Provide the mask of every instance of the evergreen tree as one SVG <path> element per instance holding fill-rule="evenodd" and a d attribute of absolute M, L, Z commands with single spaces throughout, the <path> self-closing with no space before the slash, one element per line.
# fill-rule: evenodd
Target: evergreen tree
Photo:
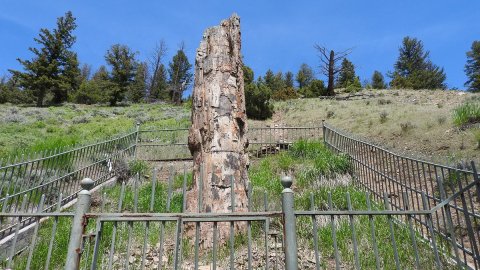
<path fill-rule="evenodd" d="M 285 78 L 284 83 L 285 81 L 285 86 L 288 88 L 294 88 L 294 74 L 291 72 L 289 71 L 285 73 Z"/>
<path fill-rule="evenodd" d="M 386 89 L 387 87 L 387 86 L 384 80 L 384 77 L 381 72 L 375 70 L 372 76 L 372 82 L 371 87 L 374 89 Z"/>
<path fill-rule="evenodd" d="M 69 93 L 78 89 L 79 84 L 78 80 L 79 74 L 78 62 L 76 53 L 70 50 L 77 38 L 72 34 L 76 27 L 75 19 L 69 10 L 64 17 L 57 18 L 57 28 L 51 31 L 43 28 L 40 31 L 39 37 L 34 39 L 42 48 L 36 48 L 32 47 L 28 49 L 35 55 L 31 60 L 18 60 L 23 66 L 25 72 L 10 70 L 14 77 L 18 78 L 21 87 L 32 92 L 36 99 L 37 106 L 43 106 L 45 97 L 50 92 L 53 96 L 53 103 L 60 103 L 66 101 Z"/>
<path fill-rule="evenodd" d="M 399 56 L 394 66 L 394 72 L 388 75 L 393 79 L 390 83 L 391 87 L 396 88 L 425 89 L 445 89 L 446 87 L 445 80 L 447 79 L 443 69 L 433 64 L 429 59 L 429 51 L 424 50 L 423 42 L 415 38 L 411 38 L 407 36 L 403 39 L 402 46 L 399 50 Z"/>
<path fill-rule="evenodd" d="M 245 95 L 246 111 L 248 118 L 262 120 L 269 118 L 273 115 L 273 106 L 270 102 L 271 95 L 271 91 L 261 79 L 258 83 L 254 81 L 254 74 L 251 68 L 245 65 L 243 66 L 244 80 L 244 87 Z"/>
<path fill-rule="evenodd" d="M 147 64 L 145 63 L 140 63 L 137 68 L 134 80 L 129 90 L 129 98 L 131 102 L 138 103 L 142 101 L 143 101 L 146 95 L 146 91 L 147 69 Z"/>
<path fill-rule="evenodd" d="M 154 83 L 150 89 L 150 98 L 154 100 L 170 100 L 170 95 L 168 89 L 168 84 L 167 71 L 164 65 L 160 64 L 155 75 Z"/>
<path fill-rule="evenodd" d="M 263 80 L 265 84 L 265 86 L 269 88 L 273 91 L 273 90 L 275 87 L 275 80 L 276 80 L 274 72 L 272 70 L 268 69 L 264 77 L 263 76 Z"/>
<path fill-rule="evenodd" d="M 107 91 L 108 100 L 111 106 L 115 106 L 116 104 L 124 99 L 126 94 L 133 83 L 138 65 L 138 63 L 135 58 L 135 54 L 129 47 L 125 45 L 115 44 L 108 50 L 105 56 L 105 60 L 111 67 L 110 81 L 113 83 L 113 87 L 108 87 Z"/>
<path fill-rule="evenodd" d="M 110 80 L 108 72 L 105 66 L 102 65 L 93 75 L 91 80 L 84 80 L 81 84 L 78 91 L 74 94 L 74 102 L 82 104 L 94 104 L 108 101 L 109 99 L 108 94 L 112 92 L 115 85 Z"/>
<path fill-rule="evenodd" d="M 467 82 L 465 84 L 469 91 L 476 92 L 480 92 L 480 41 L 474 41 L 471 47 L 471 51 L 467 51 L 467 62 L 465 66 L 465 71 L 468 78 Z"/>
<path fill-rule="evenodd" d="M 166 41 L 162 40 L 157 43 L 154 50 L 152 54 L 149 58 L 149 71 L 151 72 L 149 80 L 149 96 L 150 100 L 159 100 L 157 99 L 165 100 L 169 100 L 169 94 L 167 76 L 167 71 L 164 64 L 162 62 L 165 55 L 167 51 Z"/>
<path fill-rule="evenodd" d="M 298 84 L 299 89 L 301 89 L 307 86 L 315 79 L 313 69 L 308 65 L 304 63 L 304 64 L 301 65 L 299 70 L 296 76 L 296 80 Z"/>
<path fill-rule="evenodd" d="M 169 64 L 168 72 L 169 76 L 170 100 L 176 104 L 180 104 L 182 99 L 183 93 L 192 81 L 193 75 L 190 70 L 191 70 L 192 66 L 189 62 L 187 57 L 185 54 L 183 46 L 181 46 L 177 53 Z"/>
<path fill-rule="evenodd" d="M 19 104 L 29 104 L 34 101 L 33 97 L 26 91 L 21 90 L 17 85 L 17 78 L 13 77 L 8 78 L 7 76 L 3 76 L 0 80 L 0 104 L 6 103 Z"/>
<path fill-rule="evenodd" d="M 339 74 L 336 87 L 339 88 L 347 88 L 347 87 L 355 82 L 356 75 L 355 72 L 355 68 L 352 62 L 347 59 L 348 58 L 343 58 L 340 71 Z"/>
<path fill-rule="evenodd" d="M 325 86 L 324 81 L 315 79 L 308 86 L 303 88 L 299 90 L 302 95 L 306 98 L 312 98 L 322 96 L 326 96 L 327 94 L 327 90 Z"/>

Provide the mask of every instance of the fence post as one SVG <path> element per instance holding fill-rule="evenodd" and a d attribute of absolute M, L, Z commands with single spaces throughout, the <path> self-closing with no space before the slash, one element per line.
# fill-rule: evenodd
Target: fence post
<path fill-rule="evenodd" d="M 294 193 L 290 188 L 293 182 L 291 177 L 287 176 L 283 176 L 281 179 L 281 183 L 284 188 L 282 192 L 282 208 L 284 225 L 283 227 L 285 239 L 285 245 L 284 249 L 285 255 L 285 266 L 287 270 L 298 270 L 298 261 L 296 231 L 296 220 L 294 212 Z"/>
<path fill-rule="evenodd" d="M 66 262 L 65 267 L 66 270 L 72 270 L 79 269 L 79 265 L 81 252 L 81 244 L 83 232 L 85 224 L 84 215 L 90 210 L 91 202 L 91 195 L 90 190 L 94 187 L 94 182 L 91 178 L 86 178 L 81 180 L 81 184 L 82 190 L 78 194 L 75 213 L 73 220 L 68 249 Z"/>
<path fill-rule="evenodd" d="M 135 145 L 133 155 L 135 161 L 136 159 L 137 153 L 137 149 L 139 137 L 140 129 L 140 122 L 137 122 L 136 125 L 136 130 Z"/>
<path fill-rule="evenodd" d="M 322 120 L 322 133 L 323 133 L 322 135 L 324 144 L 326 144 L 326 133 L 325 120 Z"/>

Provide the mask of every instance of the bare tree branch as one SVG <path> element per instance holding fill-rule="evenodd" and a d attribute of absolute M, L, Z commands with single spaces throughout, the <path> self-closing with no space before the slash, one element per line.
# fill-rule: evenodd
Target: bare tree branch
<path fill-rule="evenodd" d="M 321 65 L 319 66 L 321 73 L 328 77 L 328 89 L 327 91 L 328 95 L 334 95 L 334 83 L 335 75 L 341 71 L 341 69 L 337 63 L 343 59 L 353 51 L 353 48 L 350 48 L 343 51 L 337 52 L 333 50 L 329 50 L 324 46 L 318 44 L 314 44 L 314 48 L 318 51 L 319 55 L 318 55 Z"/>

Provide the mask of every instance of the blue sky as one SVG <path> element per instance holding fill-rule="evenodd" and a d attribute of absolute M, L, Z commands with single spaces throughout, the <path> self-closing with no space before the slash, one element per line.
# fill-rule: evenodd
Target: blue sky
<path fill-rule="evenodd" d="M 319 61 L 313 45 L 317 43 L 338 50 L 355 47 L 349 58 L 356 66 L 361 80 L 370 78 L 375 69 L 385 73 L 392 69 L 403 37 L 408 35 L 423 40 L 426 49 L 430 50 L 431 61 L 445 69 L 449 88 L 456 87 L 462 89 L 466 78 L 463 70 L 466 59 L 465 55 L 474 40 L 480 40 L 480 1 L 462 0 L 413 1 L 409 0 L 395 1 L 340 0 L 334 1 L 232 0 L 136 1 L 112 0 L 57 1 L 47 0 L 39 1 L 2 0 L 0 11 L 0 76 L 10 68 L 16 69 L 21 68 L 15 58 L 30 59 L 32 55 L 27 48 L 35 45 L 33 38 L 37 36 L 40 28 L 53 28 L 57 18 L 70 9 L 77 19 L 77 42 L 74 48 L 77 52 L 81 62 L 91 64 L 94 69 L 105 63 L 104 54 L 111 45 L 117 43 L 125 44 L 137 51 L 139 60 L 145 60 L 153 49 L 157 41 L 164 38 L 169 48 L 167 59 L 171 59 L 179 44 L 184 40 L 189 58 L 193 64 L 195 52 L 204 31 L 207 27 L 215 25 L 235 12 L 241 17 L 244 62 L 253 68 L 256 76 L 263 75 L 269 67 L 274 71 L 297 71 L 301 63 L 306 63 L 318 70 Z M 316 74 L 320 79 L 324 79 L 324 75 Z"/>

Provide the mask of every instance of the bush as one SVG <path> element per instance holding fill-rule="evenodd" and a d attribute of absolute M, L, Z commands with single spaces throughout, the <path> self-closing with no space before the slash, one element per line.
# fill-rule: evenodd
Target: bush
<path fill-rule="evenodd" d="M 346 92 L 350 93 L 354 93 L 362 90 L 362 87 L 360 81 L 358 77 L 356 77 L 352 83 L 348 83 L 345 89 Z"/>
<path fill-rule="evenodd" d="M 387 115 L 388 117 L 388 113 L 384 111 L 380 113 L 380 123 L 384 123 L 388 120 Z"/>
<path fill-rule="evenodd" d="M 272 99 L 275 100 L 279 100 L 286 101 L 284 100 L 294 99 L 298 98 L 298 95 L 295 90 L 291 87 L 287 87 L 283 89 L 276 91 L 272 94 Z"/>
<path fill-rule="evenodd" d="M 403 122 L 405 123 L 400 123 L 401 131 L 404 133 L 406 133 L 416 127 L 410 122 Z"/>
<path fill-rule="evenodd" d="M 251 83 L 245 86 L 245 92 L 246 112 L 248 117 L 252 119 L 263 120 L 270 118 L 273 114 L 274 105 L 270 103 L 271 92 L 269 88 L 262 83 Z"/>
<path fill-rule="evenodd" d="M 327 89 L 326 89 L 323 81 L 321 80 L 313 80 L 309 85 L 299 90 L 302 95 L 306 98 L 310 98 L 322 96 L 326 96 L 327 94 Z"/>
<path fill-rule="evenodd" d="M 480 103 L 479 103 L 468 102 L 461 105 L 454 109 L 453 114 L 453 121 L 455 125 L 459 126 L 463 126 L 471 124 L 480 123 Z"/>

